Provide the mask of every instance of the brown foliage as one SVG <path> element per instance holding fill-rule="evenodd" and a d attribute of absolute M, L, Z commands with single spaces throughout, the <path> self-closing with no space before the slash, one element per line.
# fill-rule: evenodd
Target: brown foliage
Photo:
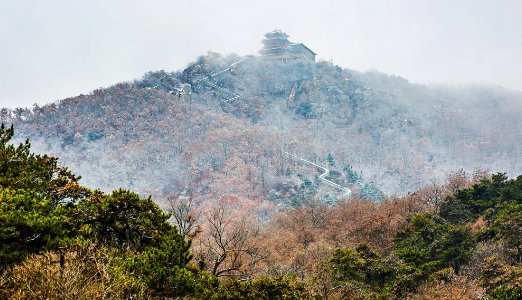
<path fill-rule="evenodd" d="M 303 279 L 311 278 L 321 271 L 334 249 L 342 247 L 352 247 L 362 242 L 367 243 L 380 251 L 387 252 L 392 247 L 393 239 L 400 226 L 405 223 L 408 216 L 412 213 L 424 211 L 426 207 L 417 197 L 411 197 L 389 199 L 379 203 L 355 198 L 330 207 L 313 201 L 300 208 L 280 213 L 261 233 L 256 242 L 266 258 L 262 262 L 263 267 L 261 269 L 263 275 L 270 275 L 291 273 L 296 274 Z"/>
<path fill-rule="evenodd" d="M 410 296 L 409 300 L 453 300 L 457 299 L 462 300 L 474 300 L 481 299 L 485 294 L 484 289 L 480 287 L 479 283 L 475 280 L 465 276 L 457 276 L 448 281 L 440 280 L 435 282 L 431 282 L 425 285 L 414 295 Z"/>
<path fill-rule="evenodd" d="M 58 253 L 48 252 L 41 255 L 33 255 L 22 263 L 5 270 L 0 276 L 0 299 L 99 299 L 128 299 L 131 295 L 143 299 L 147 299 L 145 286 L 124 269 L 124 262 L 120 259 L 114 258 L 108 249 L 89 247 L 65 254 L 65 263 L 62 269 L 59 264 L 60 258 Z"/>
<path fill-rule="evenodd" d="M 488 292 L 502 285 L 506 284 L 510 286 L 515 285 L 522 286 L 522 266 L 518 265 L 511 265 L 507 263 L 502 259 L 496 256 L 491 256 L 486 258 L 482 264 L 481 281 L 482 285 Z"/>

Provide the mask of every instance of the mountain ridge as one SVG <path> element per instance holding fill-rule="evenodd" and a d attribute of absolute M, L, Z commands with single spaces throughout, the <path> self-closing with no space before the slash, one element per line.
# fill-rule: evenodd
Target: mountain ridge
<path fill-rule="evenodd" d="M 319 183 L 319 173 L 281 155 L 282 149 L 307 158 L 336 172 L 340 184 L 353 186 L 358 193 L 366 186 L 372 186 L 370 196 L 374 198 L 382 190 L 386 195 L 405 194 L 459 169 L 471 172 L 478 167 L 515 174 L 522 172 L 517 158 L 522 156 L 522 124 L 520 118 L 522 95 L 514 91 L 487 87 L 432 87 L 410 83 L 402 77 L 374 72 L 363 73 L 342 68 L 326 62 L 289 61 L 285 63 L 264 60 L 259 57 L 208 53 L 178 72 L 148 72 L 141 79 L 116 85 L 32 109 L 2 110 L 2 122 L 15 123 L 18 139 L 30 138 L 36 150 L 57 155 L 76 172 L 82 174 L 87 185 L 110 189 L 121 186 L 162 197 L 188 191 L 209 200 L 223 193 L 231 193 L 253 198 L 274 198 L 275 202 L 289 203 L 297 197 L 302 200 L 307 197 L 336 198 L 337 194 Z M 305 196 L 302 188 L 308 182 L 313 183 L 315 189 Z M 286 197 L 280 185 L 292 187 Z M 182 92 L 183 85 L 190 85 L 190 90 Z M 349 178 L 355 172 L 357 180 Z"/>

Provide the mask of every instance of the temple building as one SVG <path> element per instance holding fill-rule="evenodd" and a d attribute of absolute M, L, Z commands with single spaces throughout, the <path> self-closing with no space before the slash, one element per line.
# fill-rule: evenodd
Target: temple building
<path fill-rule="evenodd" d="M 293 43 L 288 40 L 288 35 L 280 30 L 275 30 L 264 35 L 265 39 L 261 40 L 265 47 L 259 51 L 262 56 L 269 59 L 275 59 L 284 61 L 288 60 L 297 59 L 301 59 L 315 61 L 316 54 L 302 43 Z"/>

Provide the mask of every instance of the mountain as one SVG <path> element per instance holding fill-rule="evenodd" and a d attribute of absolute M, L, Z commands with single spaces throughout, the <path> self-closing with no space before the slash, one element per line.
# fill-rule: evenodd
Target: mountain
<path fill-rule="evenodd" d="M 365 198 L 381 199 L 383 195 L 405 194 L 446 176 L 449 172 L 461 169 L 468 172 L 480 169 L 505 172 L 511 175 L 522 173 L 522 93 L 495 87 L 474 86 L 462 87 L 428 86 L 411 83 L 400 77 L 374 72 L 361 73 L 324 62 L 297 60 L 284 62 L 267 60 L 260 57 L 208 53 L 187 66 L 184 70 L 173 72 L 150 72 L 134 82 L 126 82 L 42 106 L 0 110 L 0 120 L 5 123 L 14 123 L 18 140 L 29 138 L 37 151 L 56 155 L 77 174 L 82 174 L 82 184 L 107 190 L 124 187 L 161 198 L 170 195 L 189 193 L 204 199 L 213 199 L 223 194 L 233 194 L 252 199 L 269 199 L 279 204 L 294 205 L 313 196 L 330 202 L 349 195 L 348 190 Z"/>

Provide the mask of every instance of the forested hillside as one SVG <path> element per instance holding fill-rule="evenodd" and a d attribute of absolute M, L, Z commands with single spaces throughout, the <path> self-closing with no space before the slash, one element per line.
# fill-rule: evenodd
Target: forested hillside
<path fill-rule="evenodd" d="M 452 171 L 462 169 L 471 173 L 477 168 L 507 172 L 511 175 L 522 173 L 522 94 L 495 87 L 430 87 L 412 84 L 402 78 L 374 72 L 361 73 L 323 62 L 274 62 L 251 56 L 242 57 L 208 53 L 178 72 L 148 72 L 142 79 L 96 90 L 91 93 L 61 100 L 44 106 L 1 111 L 1 122 L 16 124 L 18 139 L 30 138 L 38 151 L 57 155 L 74 171 L 83 174 L 82 184 L 108 191 L 118 187 L 123 187 L 162 198 L 185 193 L 207 201 L 228 194 L 261 201 L 268 200 L 275 205 L 294 206 L 314 197 L 329 203 L 337 201 L 349 189 L 364 198 L 380 200 L 386 195 L 404 195 L 434 181 L 439 181 Z M 342 190 L 328 185 L 319 177 L 324 171 L 288 155 L 285 151 L 328 169 L 327 179 L 346 189 Z"/>
<path fill-rule="evenodd" d="M 522 175 L 513 180 L 500 173 L 493 175 L 478 173 L 470 176 L 461 171 L 450 175 L 443 184 L 429 186 L 405 197 L 394 197 L 378 202 L 353 198 L 328 205 L 316 198 L 302 202 L 300 207 L 275 214 L 265 223 L 252 216 L 252 208 L 232 194 L 215 201 L 213 206 L 196 205 L 194 198 L 184 196 L 170 199 L 164 212 L 154 201 L 127 190 L 118 189 L 108 193 L 87 188 L 78 183 L 80 179 L 53 156 L 32 154 L 29 141 L 18 145 L 12 144 L 14 129 L 1 126 L 0 137 L 0 299 L 202 299 L 223 300 L 256 299 L 265 300 L 336 299 L 461 299 L 517 300 L 522 298 Z"/>
<path fill-rule="evenodd" d="M 414 85 L 401 78 L 372 72 L 360 73 L 322 62 L 273 62 L 254 57 L 222 56 L 210 53 L 178 72 L 150 72 L 139 80 L 116 85 L 40 107 L 0 111 L 2 121 L 16 126 L 0 130 L 0 299 L 460 299 L 519 299 L 521 295 L 521 229 L 522 177 L 509 178 L 521 170 L 522 145 L 521 94 L 497 88 L 451 88 Z M 491 175 L 486 169 L 508 172 Z"/>

